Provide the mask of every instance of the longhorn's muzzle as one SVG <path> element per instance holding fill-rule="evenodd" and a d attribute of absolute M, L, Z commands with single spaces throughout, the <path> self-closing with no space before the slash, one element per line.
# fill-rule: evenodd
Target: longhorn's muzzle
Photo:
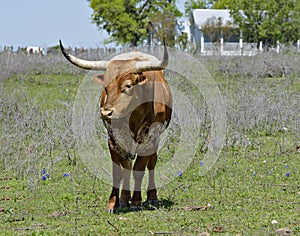
<path fill-rule="evenodd" d="M 101 118 L 105 120 L 109 120 L 110 121 L 112 119 L 113 109 L 107 108 L 103 108 L 103 106 L 100 110 L 101 116 Z"/>

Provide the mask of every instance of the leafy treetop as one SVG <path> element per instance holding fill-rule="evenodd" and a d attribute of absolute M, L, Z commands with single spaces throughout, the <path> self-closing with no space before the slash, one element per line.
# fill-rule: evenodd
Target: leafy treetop
<path fill-rule="evenodd" d="M 171 45 L 174 44 L 176 17 L 182 16 L 177 8 L 174 0 L 98 0 L 88 0 L 90 3 L 90 7 L 93 9 L 92 20 L 100 29 L 105 29 L 117 43 L 124 44 L 130 43 L 131 46 L 135 46 L 146 38 L 150 32 L 154 34 L 155 37 L 159 42 L 163 36 L 167 38 L 167 44 Z"/>

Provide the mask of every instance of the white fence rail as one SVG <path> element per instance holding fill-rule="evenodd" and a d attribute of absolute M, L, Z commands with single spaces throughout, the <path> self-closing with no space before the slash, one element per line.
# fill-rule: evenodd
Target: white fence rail
<path fill-rule="evenodd" d="M 296 52 L 300 52 L 300 39 L 296 44 L 292 45 L 285 45 L 278 42 L 276 47 L 270 47 L 264 46 L 262 42 L 259 43 L 258 48 L 256 44 L 252 43 L 244 43 L 241 41 L 237 43 L 226 43 L 220 42 L 214 43 L 204 42 L 203 39 L 200 48 L 200 54 L 203 55 L 207 56 L 212 55 L 235 56 L 252 56 L 267 51 L 272 51 L 278 53 L 279 53 L 285 50 L 290 50 Z"/>

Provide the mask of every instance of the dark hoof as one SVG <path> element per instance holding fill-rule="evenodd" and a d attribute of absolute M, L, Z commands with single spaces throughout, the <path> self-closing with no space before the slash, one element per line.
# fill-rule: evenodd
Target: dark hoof
<path fill-rule="evenodd" d="M 130 209 L 132 212 L 142 211 L 143 209 L 143 207 L 141 206 L 131 206 Z"/>
<path fill-rule="evenodd" d="M 147 200 L 145 203 L 145 207 L 149 210 L 158 210 L 160 202 L 158 202 L 160 201 L 156 199 L 154 200 Z"/>
<path fill-rule="evenodd" d="M 130 206 L 131 205 L 127 202 L 120 202 L 120 208 L 129 208 Z"/>
<path fill-rule="evenodd" d="M 159 200 L 157 199 L 153 199 L 155 200 L 147 200 L 147 202 L 145 202 L 149 205 L 157 207 L 159 206 Z"/>

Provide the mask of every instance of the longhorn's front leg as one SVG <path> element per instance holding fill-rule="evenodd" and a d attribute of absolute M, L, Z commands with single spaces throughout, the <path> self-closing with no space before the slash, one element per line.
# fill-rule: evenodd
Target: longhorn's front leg
<path fill-rule="evenodd" d="M 111 213 L 112 213 L 117 209 L 118 209 L 120 204 L 119 201 L 119 195 L 120 183 L 122 179 L 122 167 L 118 165 L 115 163 L 113 163 L 113 185 L 112 190 L 107 206 L 107 211 Z"/>
<path fill-rule="evenodd" d="M 120 184 L 123 178 L 123 168 L 121 164 L 122 162 L 122 158 L 114 149 L 112 145 L 109 145 L 110 155 L 111 153 L 112 165 L 113 185 L 112 190 L 107 206 L 107 211 L 113 213 L 120 205 L 119 198 L 119 194 Z"/>
<path fill-rule="evenodd" d="M 127 160 L 123 160 L 123 184 L 120 201 L 120 207 L 123 208 L 128 207 L 130 206 L 129 201 L 131 200 L 130 189 L 130 179 L 132 168 L 132 163 L 131 159 Z"/>

